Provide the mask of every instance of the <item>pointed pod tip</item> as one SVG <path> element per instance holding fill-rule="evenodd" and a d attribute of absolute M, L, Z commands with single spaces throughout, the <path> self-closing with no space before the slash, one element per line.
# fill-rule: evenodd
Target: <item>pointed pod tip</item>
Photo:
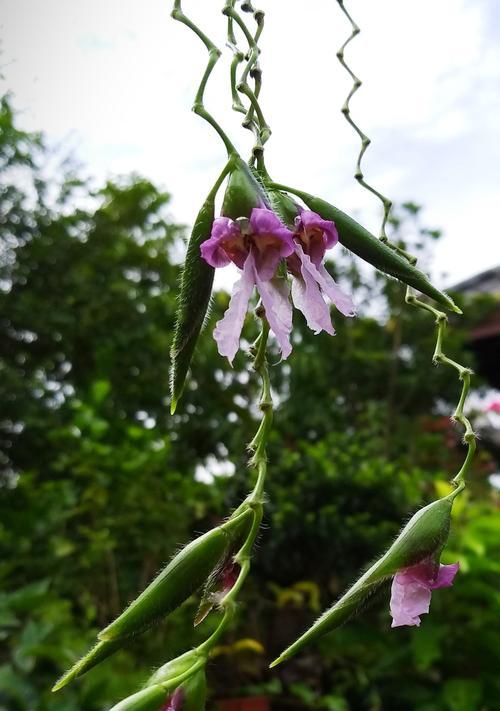
<path fill-rule="evenodd" d="M 270 663 L 269 667 L 270 669 L 275 667 L 282 663 L 287 658 L 282 655 Z"/>
<path fill-rule="evenodd" d="M 68 683 L 69 679 L 66 674 L 62 676 L 53 686 L 51 689 L 51 692 L 54 693 L 58 691 L 62 688 Z"/>
<path fill-rule="evenodd" d="M 463 312 L 454 302 L 453 305 L 452 310 L 456 313 L 460 315 L 464 314 L 463 313 Z"/>
<path fill-rule="evenodd" d="M 170 406 L 170 414 L 173 415 L 174 415 L 177 407 L 177 399 L 172 399 Z"/>

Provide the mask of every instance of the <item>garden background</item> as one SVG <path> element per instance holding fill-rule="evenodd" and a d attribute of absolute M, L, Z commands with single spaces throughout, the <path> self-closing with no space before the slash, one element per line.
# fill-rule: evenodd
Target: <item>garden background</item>
<path fill-rule="evenodd" d="M 99 711 L 134 689 L 155 665 L 183 651 L 214 627 L 214 614 L 194 631 L 195 597 L 158 627 L 56 695 L 50 694 L 51 683 L 91 645 L 96 634 L 138 593 L 181 544 L 216 524 L 249 490 L 245 445 L 255 428 L 257 387 L 240 352 L 231 371 L 218 355 L 210 332 L 229 301 L 226 291 L 216 292 L 210 320 L 199 344 L 187 393 L 173 418 L 168 409 L 168 357 L 186 227 L 174 223 L 169 212 L 170 196 L 136 174 L 117 178 L 97 188 L 82 177 L 82 170 L 39 136 L 19 130 L 10 97 L 3 96 L 0 117 L 0 196 L 2 240 L 0 263 L 0 590 L 0 710 L 5 711 Z M 289 361 L 270 370 L 278 408 L 269 452 L 270 471 L 265 521 L 237 621 L 209 666 L 210 706 L 233 697 L 265 697 L 275 709 L 466 711 L 497 709 L 500 692 L 500 495 L 490 476 L 498 469 L 498 416 L 485 414 L 477 396 L 475 420 L 483 435 L 468 491 L 455 504 L 453 529 L 443 562 L 461 561 L 461 572 L 452 590 L 436 594 L 420 628 L 390 630 L 387 589 L 356 619 L 270 674 L 266 665 L 391 542 L 404 520 L 421 505 L 446 492 L 463 454 L 459 434 L 448 418 L 459 389 L 454 372 L 430 365 L 435 338 L 431 319 L 405 306 L 402 285 L 358 268 L 338 246 L 331 269 L 354 294 L 361 314 L 353 320 L 335 316 L 336 338 L 311 335 L 300 316 L 294 322 L 294 351 Z M 464 318 L 453 318 L 446 345 L 449 356 L 476 367 L 470 334 L 498 311 L 498 298 L 484 294 L 468 300 Z M 409 202 L 396 208 L 391 238 L 404 240 L 428 264 L 441 232 L 421 224 L 419 206 Z M 487 392 L 489 384 L 477 376 L 475 383 Z"/>

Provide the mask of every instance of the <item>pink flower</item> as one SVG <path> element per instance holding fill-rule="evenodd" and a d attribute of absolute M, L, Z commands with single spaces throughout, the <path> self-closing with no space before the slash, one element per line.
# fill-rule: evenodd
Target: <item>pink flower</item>
<path fill-rule="evenodd" d="M 283 358 L 287 358 L 291 351 L 290 334 L 292 326 L 292 310 L 286 282 L 275 277 L 280 260 L 291 255 L 294 250 L 293 233 L 286 228 L 272 210 L 265 208 L 253 208 L 249 218 L 240 218 L 235 220 L 225 217 L 218 218 L 214 221 L 210 238 L 201 244 L 201 255 L 212 267 L 222 267 L 232 262 L 242 270 L 241 278 L 234 286 L 229 306 L 224 316 L 216 325 L 214 335 L 220 354 L 227 357 L 231 363 L 238 349 L 240 336 L 249 302 L 255 285 L 261 298 L 269 324 L 278 341 Z"/>
<path fill-rule="evenodd" d="M 405 626 L 420 626 L 420 615 L 429 612 L 432 590 L 444 587 L 450 587 L 459 568 L 459 562 L 449 565 L 442 565 L 436 562 L 431 558 L 427 558 L 418 564 L 398 571 L 394 577 L 391 591 L 390 612 L 393 619 L 392 627 Z"/>
<path fill-rule="evenodd" d="M 333 247 L 338 241 L 337 229 L 332 221 L 323 220 L 317 213 L 303 209 L 295 221 L 296 230 L 294 234 L 295 245 L 294 254 L 287 259 L 288 268 L 293 276 L 292 285 L 292 298 L 294 304 L 303 314 L 309 327 L 317 333 L 323 330 L 332 335 L 335 333 L 331 320 L 329 308 L 324 299 L 326 295 L 345 316 L 354 316 L 355 310 L 352 300 L 336 283 L 323 264 L 326 249 Z"/>
<path fill-rule="evenodd" d="M 500 413 L 500 400 L 496 400 L 492 402 L 485 408 L 485 412 L 491 412 Z"/>

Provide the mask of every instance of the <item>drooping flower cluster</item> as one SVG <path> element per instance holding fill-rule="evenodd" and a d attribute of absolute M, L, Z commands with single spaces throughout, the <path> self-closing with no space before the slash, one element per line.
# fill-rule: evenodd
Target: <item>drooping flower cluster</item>
<path fill-rule="evenodd" d="M 301 210 L 295 221 L 294 232 L 285 226 L 274 212 L 266 207 L 254 207 L 248 218 L 231 219 L 222 216 L 214 221 L 210 238 L 201 244 L 201 253 L 206 262 L 216 268 L 225 266 L 232 262 L 243 271 L 234 287 L 229 306 L 223 318 L 217 324 L 213 333 L 220 353 L 232 361 L 238 349 L 240 336 L 249 301 L 256 286 L 270 326 L 277 340 L 284 360 L 291 352 L 292 307 L 288 282 L 277 275 L 280 262 L 285 259 L 287 270 L 292 276 L 291 296 L 294 304 L 305 316 L 308 326 L 318 334 L 321 330 L 334 334 L 328 306 L 323 297 L 328 297 L 345 316 L 353 316 L 355 312 L 351 298 L 340 289 L 323 264 L 326 250 L 337 243 L 338 237 L 334 223 L 323 219 L 313 211 Z"/>
<path fill-rule="evenodd" d="M 427 558 L 416 565 L 405 568 L 397 572 L 393 579 L 391 593 L 390 610 L 393 621 L 391 627 L 405 626 L 420 626 L 420 616 L 429 612 L 432 590 L 451 586 L 459 568 L 459 562 L 449 565 L 444 565 L 437 563 L 431 558 Z"/>

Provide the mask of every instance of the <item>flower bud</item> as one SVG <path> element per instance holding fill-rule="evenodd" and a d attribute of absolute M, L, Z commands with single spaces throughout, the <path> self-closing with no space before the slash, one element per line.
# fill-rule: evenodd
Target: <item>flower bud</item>
<path fill-rule="evenodd" d="M 165 683 L 186 672 L 200 660 L 200 653 L 195 649 L 193 649 L 167 662 L 156 670 L 149 678 L 145 684 L 145 687 L 161 683 Z"/>
<path fill-rule="evenodd" d="M 301 209 L 294 200 L 287 195 L 279 191 L 273 190 L 269 190 L 268 192 L 272 208 L 286 226 L 293 230 L 295 225 L 296 218 L 300 215 Z"/>
<path fill-rule="evenodd" d="M 155 579 L 129 606 L 120 616 L 99 634 L 101 640 L 114 640 L 128 637 L 148 627 L 158 619 L 175 609 L 203 584 L 213 570 L 224 557 L 233 540 L 238 539 L 251 527 L 254 515 L 252 509 L 246 509 L 239 515 L 231 518 L 225 523 L 194 540 L 178 553 Z"/>
<path fill-rule="evenodd" d="M 281 654 L 279 658 L 272 663 L 272 667 L 293 656 L 305 645 L 342 624 L 355 614 L 368 599 L 382 581 L 395 574 L 399 570 L 413 565 L 431 556 L 438 558 L 448 537 L 451 519 L 451 513 L 455 492 L 426 506 L 417 512 L 404 527 L 386 553 L 366 571 L 348 591 L 328 610 L 295 642 Z"/>
<path fill-rule="evenodd" d="M 269 206 L 269 200 L 262 186 L 256 179 L 247 165 L 242 161 L 240 161 L 234 171 L 231 173 L 225 193 L 222 206 L 222 215 L 230 218 L 234 220 L 241 217 L 249 217 L 253 208 L 263 208 Z"/>

